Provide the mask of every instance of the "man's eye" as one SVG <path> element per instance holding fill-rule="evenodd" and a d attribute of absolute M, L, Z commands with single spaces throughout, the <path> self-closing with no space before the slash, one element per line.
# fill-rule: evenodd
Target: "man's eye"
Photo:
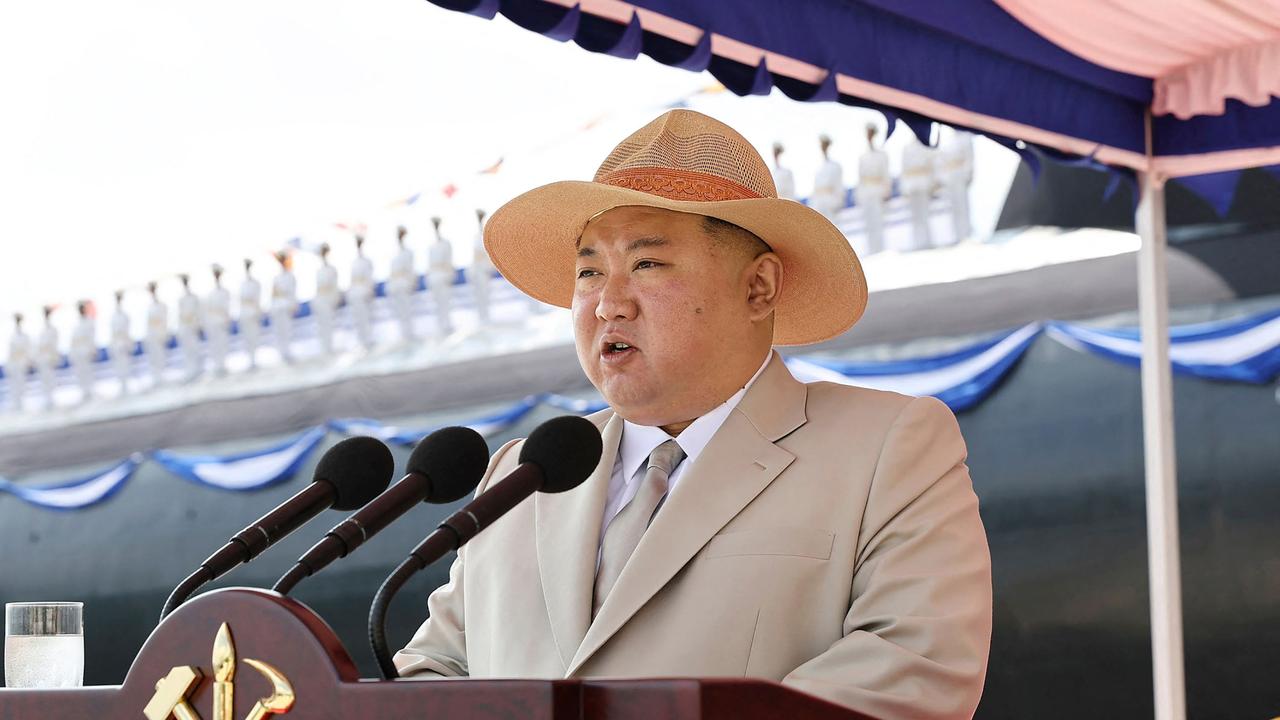
<path fill-rule="evenodd" d="M 643 260 L 636 263 L 636 269 L 644 269 L 652 267 L 658 267 L 660 263 L 650 260 Z"/>
<path fill-rule="evenodd" d="M 595 271 L 590 269 L 580 269 L 577 274 L 577 278 L 581 279 L 599 274 Z"/>

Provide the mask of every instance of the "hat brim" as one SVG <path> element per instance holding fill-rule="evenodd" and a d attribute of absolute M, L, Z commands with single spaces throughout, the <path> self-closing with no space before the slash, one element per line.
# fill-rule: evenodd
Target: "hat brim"
<path fill-rule="evenodd" d="M 577 242 L 589 219 L 603 212 L 621 206 L 647 206 L 714 217 L 739 226 L 756 234 L 773 249 L 783 263 L 783 284 L 775 312 L 774 345 L 806 345 L 830 339 L 849 329 L 863 314 L 867 300 L 867 285 L 859 260 L 845 236 L 820 213 L 798 202 L 774 198 L 746 199 L 709 202 L 674 200 L 635 190 L 586 181 L 561 181 L 535 188 L 512 199 L 493 213 L 484 228 L 484 244 L 495 266 L 510 283 L 539 301 L 568 309 L 573 297 Z"/>

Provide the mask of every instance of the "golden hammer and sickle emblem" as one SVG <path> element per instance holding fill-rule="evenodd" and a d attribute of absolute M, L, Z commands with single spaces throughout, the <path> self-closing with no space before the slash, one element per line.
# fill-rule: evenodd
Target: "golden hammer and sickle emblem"
<path fill-rule="evenodd" d="M 198 669 L 190 666 L 173 667 L 168 675 L 157 682 L 155 692 L 143 711 L 148 720 L 165 720 L 171 715 L 180 720 L 195 720 L 199 717 L 191 706 L 186 702 L 186 698 L 203 677 Z"/>
<path fill-rule="evenodd" d="M 181 720 L 202 720 L 186 700 L 203 678 L 201 671 L 193 666 L 179 666 L 171 669 L 167 675 L 156 683 L 156 691 L 142 712 L 148 720 L 167 720 L 171 717 Z M 235 652 L 229 626 L 223 622 L 216 635 L 213 650 L 213 720 L 232 720 L 234 694 Z M 271 683 L 272 693 L 256 702 L 245 720 L 264 720 L 271 715 L 287 713 L 294 705 L 295 695 L 289 680 L 277 668 L 258 660 L 245 657 L 245 662 L 264 676 Z"/>

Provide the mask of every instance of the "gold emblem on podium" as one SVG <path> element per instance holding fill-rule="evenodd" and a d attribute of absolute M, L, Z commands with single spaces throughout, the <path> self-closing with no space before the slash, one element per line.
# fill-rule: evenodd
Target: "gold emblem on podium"
<path fill-rule="evenodd" d="M 199 668 L 191 666 L 177 666 L 157 682 L 155 693 L 142 711 L 148 720 L 166 720 L 171 717 L 181 720 L 202 720 L 187 700 L 203 678 L 203 674 Z M 232 720 L 234 701 L 234 680 L 236 665 L 235 649 L 229 626 L 223 622 L 215 637 L 212 659 L 213 677 L 213 720 Z M 290 681 L 278 670 L 265 662 L 245 657 L 244 662 L 263 675 L 271 683 L 272 693 L 256 702 L 245 720 L 265 720 L 267 716 L 288 713 L 296 699 Z"/>

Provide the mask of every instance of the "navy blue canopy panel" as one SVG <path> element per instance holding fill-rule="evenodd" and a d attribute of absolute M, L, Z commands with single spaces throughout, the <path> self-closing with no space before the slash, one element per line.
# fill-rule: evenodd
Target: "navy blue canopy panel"
<path fill-rule="evenodd" d="M 989 0 L 908 1 L 886 0 L 757 0 L 723 3 L 682 0 L 636 0 L 639 5 L 696 26 L 843 75 L 932 99 L 950 106 L 1138 153 L 1143 151 L 1143 109 L 1151 100 L 1151 80 L 1104 69 L 1070 54 L 1027 29 Z"/>
<path fill-rule="evenodd" d="M 710 73 L 735 94 L 767 94 L 774 87 L 800 101 L 833 101 L 880 110 L 923 135 L 932 120 L 974 130 L 1000 140 L 1019 139 L 1048 150 L 1089 157 L 1114 166 L 1146 170 L 1144 116 L 1152 101 L 1152 79 L 1108 69 L 1065 50 L 1029 29 L 991 0 L 635 0 L 429 0 L 442 7 L 491 18 L 499 12 L 522 27 L 590 50 L 626 58 L 645 54 L 664 64 Z M 1154 118 L 1152 136 L 1157 168 L 1170 175 L 1191 175 L 1261 164 L 1257 150 L 1280 147 L 1280 102 L 1257 108 L 1229 100 L 1225 114 L 1180 120 L 1171 115 Z"/>

